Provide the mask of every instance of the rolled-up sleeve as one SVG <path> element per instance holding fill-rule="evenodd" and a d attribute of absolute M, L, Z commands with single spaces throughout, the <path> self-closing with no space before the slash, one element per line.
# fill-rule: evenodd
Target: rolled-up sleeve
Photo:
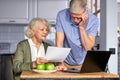
<path fill-rule="evenodd" d="M 89 23 L 91 24 L 88 24 L 88 28 L 87 31 L 88 35 L 92 36 L 96 36 L 97 34 L 98 29 L 99 25 L 99 22 L 97 17 L 93 17 L 93 19 L 91 19 Z"/>
<path fill-rule="evenodd" d="M 61 17 L 59 16 L 61 16 L 59 12 L 57 15 L 56 22 L 56 26 L 55 27 L 57 32 L 63 32 L 62 22 L 61 21 Z"/>

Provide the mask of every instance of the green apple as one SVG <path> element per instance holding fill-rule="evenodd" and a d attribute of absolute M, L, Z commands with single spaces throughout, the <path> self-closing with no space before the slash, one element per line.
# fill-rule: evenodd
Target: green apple
<path fill-rule="evenodd" d="M 55 70 L 55 65 L 52 63 L 46 63 L 45 65 L 45 69 L 48 70 Z"/>
<path fill-rule="evenodd" d="M 45 64 L 37 64 L 37 70 L 45 70 Z"/>

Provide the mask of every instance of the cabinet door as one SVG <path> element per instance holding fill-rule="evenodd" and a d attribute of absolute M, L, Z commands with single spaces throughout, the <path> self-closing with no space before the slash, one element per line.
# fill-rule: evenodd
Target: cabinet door
<path fill-rule="evenodd" d="M 28 23 L 29 19 L 30 20 L 32 12 L 31 14 L 32 9 L 31 11 L 32 7 L 30 10 L 30 3 L 31 5 L 30 0 L 0 0 L 0 23 Z"/>
<path fill-rule="evenodd" d="M 55 21 L 58 11 L 62 10 L 63 9 L 67 8 L 69 3 L 68 4 L 69 0 L 37 0 L 37 17 L 40 17 L 45 18 L 50 21 Z"/>

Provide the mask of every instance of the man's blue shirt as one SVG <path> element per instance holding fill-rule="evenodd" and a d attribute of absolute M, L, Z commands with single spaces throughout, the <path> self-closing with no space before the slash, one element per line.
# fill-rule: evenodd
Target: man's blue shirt
<path fill-rule="evenodd" d="M 71 65 L 78 65 L 82 64 L 86 55 L 86 52 L 82 45 L 80 35 L 80 31 L 79 27 L 72 22 L 70 14 L 69 8 L 62 10 L 58 13 L 56 21 L 56 31 L 59 32 L 63 32 L 65 37 L 64 42 L 64 47 L 71 48 L 71 50 L 65 61 L 67 63 Z M 88 15 L 89 18 L 88 19 L 85 25 L 85 28 L 88 35 L 92 36 L 96 36 L 98 28 L 98 21 L 97 17 L 88 11 L 86 11 Z"/>

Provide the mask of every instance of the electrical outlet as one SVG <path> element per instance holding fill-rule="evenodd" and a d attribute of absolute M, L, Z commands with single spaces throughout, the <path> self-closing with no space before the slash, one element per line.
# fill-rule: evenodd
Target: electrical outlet
<path fill-rule="evenodd" d="M 109 48 L 109 51 L 111 51 L 111 54 L 115 54 L 115 48 Z"/>

